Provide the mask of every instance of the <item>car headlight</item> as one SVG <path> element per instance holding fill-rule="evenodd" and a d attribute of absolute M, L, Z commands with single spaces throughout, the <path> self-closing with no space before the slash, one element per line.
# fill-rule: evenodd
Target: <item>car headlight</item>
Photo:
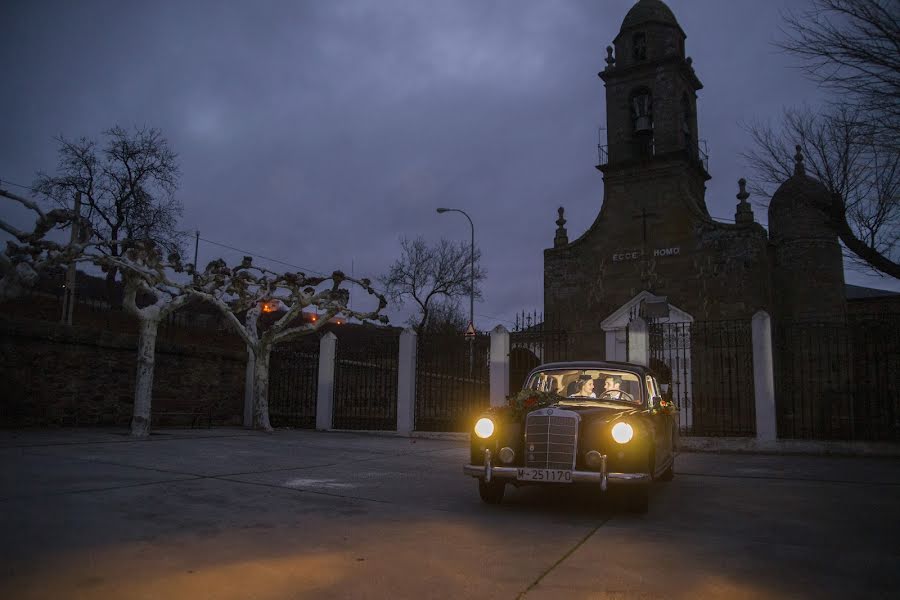
<path fill-rule="evenodd" d="M 628 442 L 633 438 L 634 432 L 632 426 L 624 422 L 618 422 L 613 427 L 611 431 L 612 436 L 615 441 L 621 444 L 624 444 Z"/>
<path fill-rule="evenodd" d="M 476 423 L 474 429 L 477 436 L 481 438 L 489 438 L 494 432 L 495 427 L 492 420 L 488 418 L 480 418 Z"/>

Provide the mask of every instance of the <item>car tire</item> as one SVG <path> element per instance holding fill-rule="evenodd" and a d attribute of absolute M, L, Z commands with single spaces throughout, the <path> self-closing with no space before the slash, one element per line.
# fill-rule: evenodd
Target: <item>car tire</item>
<path fill-rule="evenodd" d="M 649 484 L 642 484 L 633 486 L 627 490 L 625 507 L 628 512 L 639 514 L 644 514 L 648 512 L 649 506 Z"/>
<path fill-rule="evenodd" d="M 478 484 L 479 494 L 483 502 L 490 504 L 500 504 L 504 496 L 506 484 L 506 482 L 496 479 L 490 482 L 487 482 L 483 479 L 479 479 Z"/>

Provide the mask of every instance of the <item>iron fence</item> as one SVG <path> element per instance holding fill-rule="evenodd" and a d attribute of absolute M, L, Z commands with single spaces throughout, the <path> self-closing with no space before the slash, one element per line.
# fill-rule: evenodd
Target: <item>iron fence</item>
<path fill-rule="evenodd" d="M 670 385 L 670 393 L 678 406 L 681 433 L 687 435 L 722 436 L 755 436 L 755 411 L 751 324 L 749 320 L 727 320 L 723 321 L 696 321 L 689 323 L 651 323 L 648 327 L 651 368 L 655 371 L 661 382 Z"/>
<path fill-rule="evenodd" d="M 318 382 L 319 338 L 313 334 L 295 341 L 278 344 L 274 347 L 270 359 L 269 403 L 270 421 L 274 427 L 315 428 Z"/>
<path fill-rule="evenodd" d="M 876 316 L 859 316 L 836 322 L 780 322 L 776 331 L 776 402 L 779 438 L 887 441 L 900 441 L 900 313 Z"/>
<path fill-rule="evenodd" d="M 338 333 L 333 411 L 333 427 L 337 429 L 368 430 L 395 430 L 397 421 L 397 401 L 399 334 L 397 330 L 373 329 L 364 331 L 354 331 L 352 337 Z"/>
<path fill-rule="evenodd" d="M 528 315 L 523 313 L 520 320 L 519 315 L 516 316 L 516 327 L 510 334 L 509 375 L 509 391 L 513 396 L 524 387 L 525 379 L 530 371 L 541 364 L 568 359 L 568 337 L 566 331 L 553 327 L 535 313 Z"/>
<path fill-rule="evenodd" d="M 426 334 L 419 338 L 417 346 L 415 412 L 415 429 L 422 431 L 467 431 L 471 421 L 475 414 L 489 406 L 490 396 L 489 384 L 490 336 L 484 333 L 468 339 L 459 334 L 442 335 L 438 334 Z"/>

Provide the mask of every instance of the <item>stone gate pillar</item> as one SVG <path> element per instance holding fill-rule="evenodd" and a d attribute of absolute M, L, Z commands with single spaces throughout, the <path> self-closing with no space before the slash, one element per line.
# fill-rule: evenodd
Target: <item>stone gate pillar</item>
<path fill-rule="evenodd" d="M 490 332 L 490 406 L 504 406 L 509 393 L 510 337 L 508 330 L 503 325 L 499 325 Z"/>

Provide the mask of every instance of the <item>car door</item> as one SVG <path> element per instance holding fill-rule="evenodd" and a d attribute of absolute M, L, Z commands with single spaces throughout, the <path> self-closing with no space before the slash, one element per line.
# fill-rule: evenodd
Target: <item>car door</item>
<path fill-rule="evenodd" d="M 672 437 L 671 416 L 661 410 L 651 411 L 650 416 L 655 432 L 655 446 L 656 466 L 669 463 L 672 447 Z M 645 378 L 645 385 L 648 394 L 648 398 L 661 398 L 661 393 L 655 380 L 652 376 L 648 375 Z"/>

